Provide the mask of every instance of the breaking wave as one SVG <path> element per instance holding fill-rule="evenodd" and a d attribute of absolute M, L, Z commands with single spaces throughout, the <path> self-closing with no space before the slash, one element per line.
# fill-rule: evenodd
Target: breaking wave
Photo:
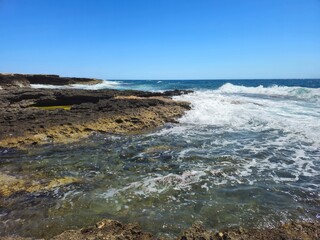
<path fill-rule="evenodd" d="M 113 89 L 118 87 L 120 84 L 120 83 L 116 81 L 111 81 L 105 80 L 101 83 L 91 85 L 83 84 L 74 84 L 62 86 L 55 85 L 39 84 L 31 84 L 31 87 L 33 88 L 37 88 L 56 89 L 77 89 L 92 90 L 96 90 L 113 88 Z"/>
<path fill-rule="evenodd" d="M 271 87 L 264 87 L 261 85 L 257 87 L 249 87 L 234 85 L 230 83 L 226 83 L 217 90 L 217 92 L 221 93 L 238 94 L 250 94 L 263 95 L 271 97 L 294 97 L 298 99 L 304 99 L 312 101 L 319 101 L 320 99 L 320 89 L 318 88 L 293 87 L 281 86 L 275 85 Z"/>
<path fill-rule="evenodd" d="M 280 87 L 276 86 L 268 88 L 262 87 L 250 87 L 236 86 L 228 83 L 215 90 L 203 91 L 199 91 L 186 95 L 175 97 L 175 99 L 192 102 L 192 110 L 186 113 L 179 121 L 185 124 L 208 125 L 227 128 L 234 130 L 265 131 L 266 130 L 279 130 L 297 135 L 298 134 L 300 138 L 320 144 L 320 135 L 317 133 L 320 128 L 320 106 L 316 100 L 320 98 L 320 89 L 315 89 L 295 87 Z"/>

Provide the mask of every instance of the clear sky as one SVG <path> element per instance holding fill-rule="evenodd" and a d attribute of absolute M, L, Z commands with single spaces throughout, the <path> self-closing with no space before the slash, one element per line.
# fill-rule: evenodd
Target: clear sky
<path fill-rule="evenodd" d="M 259 78 L 320 78 L 320 0 L 93 0 L 0 0 L 0 72 L 37 73 L 50 73 L 65 76 L 92 77 L 108 79 L 202 79 Z"/>

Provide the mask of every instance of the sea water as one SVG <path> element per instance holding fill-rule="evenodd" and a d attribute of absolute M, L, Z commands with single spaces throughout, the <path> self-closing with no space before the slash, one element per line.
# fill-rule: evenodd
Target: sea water
<path fill-rule="evenodd" d="M 174 124 L 167 124 L 163 127 L 144 134 L 125 135 L 97 134 L 76 144 L 36 147 L 27 153 L 3 150 L 0 154 L 0 171 L 23 177 L 39 174 L 53 179 L 66 176 L 81 179 L 80 183 L 61 187 L 41 193 L 18 194 L 0 200 L 0 235 L 16 234 L 26 236 L 49 237 L 68 229 L 89 226 L 103 218 L 109 218 L 125 222 L 139 222 L 144 230 L 163 236 L 174 237 L 197 221 L 209 229 L 218 229 L 242 226 L 260 228 L 273 227 L 289 221 L 318 221 L 320 208 L 320 80 L 231 80 L 145 81 L 107 81 L 94 86 L 73 85 L 68 88 L 102 89 L 107 88 L 159 91 L 178 89 L 191 89 L 193 93 L 174 97 L 174 99 L 190 102 L 192 108 Z"/>

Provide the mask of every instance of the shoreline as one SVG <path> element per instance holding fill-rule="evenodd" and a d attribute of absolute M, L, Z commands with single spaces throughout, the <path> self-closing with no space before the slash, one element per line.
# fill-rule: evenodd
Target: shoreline
<path fill-rule="evenodd" d="M 44 84 L 61 86 L 65 85 L 76 84 L 81 84 L 92 85 L 96 84 L 101 83 L 104 81 L 100 79 L 90 78 L 64 77 L 60 77 L 59 75 L 47 74 L 29 74 L 7 73 L 0 73 L 0 87 L 3 89 L 7 89 L 19 87 L 30 87 L 32 83 L 33 84 Z"/>
<path fill-rule="evenodd" d="M 81 138 L 85 138 L 94 132 L 117 133 L 133 133 L 156 128 L 168 122 L 173 122 L 184 114 L 184 112 L 190 109 L 189 103 L 171 100 L 172 96 L 179 95 L 190 92 L 177 90 L 158 93 L 128 90 L 121 91 L 109 89 L 101 90 L 55 89 L 35 89 L 23 81 L 27 79 L 31 85 L 34 78 L 42 84 L 46 83 L 51 85 L 53 77 L 56 84 L 65 85 L 73 84 L 74 79 L 79 82 L 78 78 L 61 78 L 55 75 L 24 75 L 19 74 L 7 75 L 0 75 L 0 86 L 2 86 L 0 93 L 0 147 L 5 148 L 25 148 L 29 145 L 35 145 L 49 143 L 67 143 L 75 141 Z M 92 79 L 81 79 L 83 84 L 92 84 Z"/>
<path fill-rule="evenodd" d="M 189 228 L 185 230 L 182 230 L 178 237 L 169 238 L 167 237 L 158 237 L 149 232 L 145 232 L 138 223 L 130 223 L 124 224 L 118 221 L 109 219 L 103 219 L 92 226 L 79 229 L 72 229 L 64 231 L 60 234 L 49 238 L 41 238 L 12 236 L 0 236 L 0 240 L 41 240 L 45 239 L 60 240 L 77 240 L 88 239 L 92 240 L 109 239 L 117 239 L 121 240 L 128 239 L 151 240 L 166 240 L 170 239 L 183 240 L 279 240 L 292 240 L 296 239 L 313 240 L 319 239 L 320 235 L 320 222 L 290 222 L 278 225 L 278 227 L 261 229 L 248 229 L 240 227 L 238 228 L 222 229 L 219 231 L 205 229 L 200 223 L 195 223 Z"/>
<path fill-rule="evenodd" d="M 10 148 L 26 150 L 31 146 L 46 144 L 67 144 L 87 137 L 96 132 L 127 134 L 138 133 L 154 129 L 168 122 L 174 122 L 191 108 L 189 103 L 171 100 L 172 96 L 188 93 L 188 91 L 169 91 L 162 93 L 156 93 L 127 90 L 123 91 L 113 90 L 38 89 L 30 88 L 31 79 L 35 77 L 46 83 L 54 77 L 60 85 L 74 84 L 75 78 L 61 78 L 56 75 L 33 75 L 9 74 L 6 81 L 1 81 L 2 73 L 0 81 L 0 148 Z M 189 239 L 318 239 L 320 235 L 320 222 L 290 222 L 271 229 L 231 229 L 216 231 L 207 230 L 197 223 L 185 231 L 178 239 L 184 240 Z M 154 235 L 145 232 L 136 224 L 125 224 L 112 220 L 100 220 L 95 226 L 78 230 L 67 230 L 51 239 L 63 239 L 158 239 Z M 69 178 L 61 178 L 39 184 L 29 182 L 15 176 L 0 172 L 0 185 L 5 186 L 0 191 L 0 195 L 5 201 L 15 194 L 39 192 L 48 192 L 60 186 L 77 184 L 79 179 Z M 19 239 L 29 239 L 17 237 L 0 237 L 0 240 Z M 87 79 L 80 83 L 93 84 L 92 79 Z M 26 78 L 29 83 L 25 82 Z"/>

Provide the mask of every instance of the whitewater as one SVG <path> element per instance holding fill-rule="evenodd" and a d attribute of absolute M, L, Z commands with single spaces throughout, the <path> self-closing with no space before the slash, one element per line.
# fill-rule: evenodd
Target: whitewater
<path fill-rule="evenodd" d="M 98 133 L 90 138 L 67 146 L 51 146 L 35 149 L 27 155 L 9 152 L 6 168 L 14 172 L 16 160 L 28 171 L 36 170 L 47 174 L 70 175 L 84 180 L 85 184 L 37 198 L 39 202 L 35 207 L 31 207 L 26 199 L 15 200 L 20 209 L 8 216 L 0 213 L 0 220 L 7 223 L 2 226 L 6 232 L 33 231 L 46 235 L 46 225 L 55 223 L 55 228 L 50 230 L 52 234 L 71 227 L 94 224 L 97 219 L 108 218 L 129 222 L 139 222 L 145 230 L 165 236 L 177 236 L 181 230 L 189 227 L 195 222 L 201 222 L 205 227 L 217 229 L 236 226 L 266 228 L 290 221 L 318 221 L 320 213 L 320 80 L 314 80 L 261 80 L 181 81 L 147 80 L 132 81 L 126 80 L 109 81 L 93 86 L 75 85 L 68 88 L 99 89 L 109 88 L 160 91 L 179 89 L 190 89 L 192 93 L 174 97 L 175 100 L 191 102 L 191 109 L 175 123 L 167 124 L 163 127 L 146 133 L 134 135 L 115 135 Z M 33 214 L 31 218 L 26 219 L 26 213 Z M 36 229 L 32 224 L 38 221 Z"/>
<path fill-rule="evenodd" d="M 168 130 L 175 134 L 180 133 L 184 136 L 190 134 L 204 136 L 211 140 L 205 142 L 210 146 L 218 146 L 224 148 L 229 145 L 224 151 L 230 156 L 239 158 L 236 178 L 240 182 L 250 181 L 251 185 L 254 181 L 295 182 L 304 177 L 319 177 L 320 121 L 320 113 L 319 102 L 320 90 L 297 87 L 281 87 L 275 86 L 266 88 L 261 86 L 257 87 L 236 86 L 228 83 L 216 90 L 206 91 L 198 91 L 187 95 L 176 97 L 177 100 L 190 101 L 193 109 L 180 119 L 181 126 Z M 207 154 L 215 155 L 215 148 L 208 147 Z M 252 176 L 252 172 L 256 171 L 257 175 Z M 216 137 L 220 138 L 218 144 Z M 247 160 L 242 158 L 251 158 Z"/>

